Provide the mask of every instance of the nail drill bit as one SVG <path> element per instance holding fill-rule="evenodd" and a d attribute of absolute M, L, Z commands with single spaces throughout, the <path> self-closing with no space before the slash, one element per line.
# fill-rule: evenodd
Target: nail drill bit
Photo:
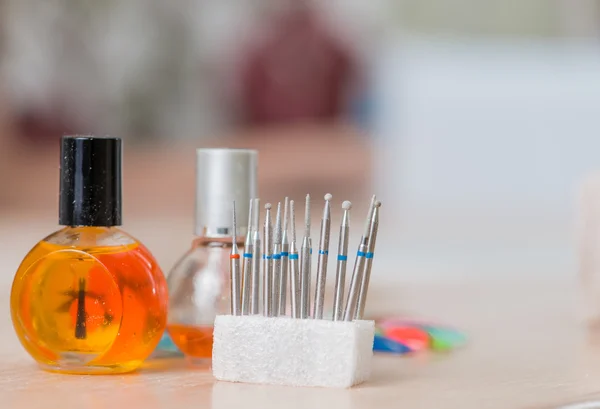
<path fill-rule="evenodd" d="M 236 206 L 233 200 L 233 224 L 232 247 L 230 257 L 230 270 L 231 278 L 230 276 L 231 296 L 231 315 L 241 315 L 241 286 L 240 257 L 237 244 Z"/>
<path fill-rule="evenodd" d="M 267 203 L 265 206 L 265 218 L 263 234 L 264 243 L 263 244 L 263 315 L 268 317 L 272 316 L 272 310 L 271 306 L 272 296 L 271 292 L 272 282 L 271 271 L 272 273 L 272 247 L 273 245 L 271 211 L 271 204 Z"/>
<path fill-rule="evenodd" d="M 321 224 L 318 257 L 314 304 L 313 315 L 314 319 L 323 319 L 323 314 L 327 269 L 331 219 L 331 215 L 330 202 L 333 196 L 329 193 L 324 196 L 325 204 Z"/>
<path fill-rule="evenodd" d="M 291 237 L 289 249 L 290 279 L 290 288 L 291 306 L 292 318 L 300 318 L 301 282 L 299 263 L 299 259 L 296 240 L 295 215 L 295 205 L 293 199 L 290 202 L 290 217 Z"/>
<path fill-rule="evenodd" d="M 372 218 L 370 223 L 368 243 L 367 247 L 368 249 L 365 258 L 366 259 L 364 271 L 361 282 L 360 287 L 356 312 L 354 318 L 358 320 L 363 319 L 371 272 L 378 230 L 379 220 L 379 209 L 381 205 L 381 201 L 375 201 Z"/>
<path fill-rule="evenodd" d="M 347 264 L 348 245 L 349 237 L 349 210 L 351 209 L 352 205 L 350 201 L 346 201 L 342 202 L 343 214 L 340 230 L 337 261 L 336 274 L 336 278 L 334 294 L 333 319 L 335 321 L 343 319 L 343 301 L 345 286 L 345 280 Z"/>
<path fill-rule="evenodd" d="M 281 203 L 278 203 L 277 209 L 275 226 L 273 236 L 272 265 L 272 289 L 271 293 L 272 295 L 270 304 L 273 317 L 279 315 L 280 292 L 281 270 L 282 227 L 281 222 Z"/>
<path fill-rule="evenodd" d="M 286 306 L 287 302 L 286 295 L 287 295 L 288 269 L 289 245 L 287 236 L 288 224 L 288 204 L 289 202 L 288 197 L 285 197 L 284 204 L 283 229 L 282 234 L 281 262 L 279 294 L 279 306 L 277 311 L 277 315 L 286 316 Z"/>
<path fill-rule="evenodd" d="M 344 321 L 350 321 L 354 318 L 357 307 L 358 294 L 360 289 L 365 260 L 366 253 L 368 250 L 367 243 L 368 245 L 368 236 L 376 197 L 374 195 L 371 200 L 369 210 L 364 229 L 363 236 L 361 237 L 354 265 L 352 277 L 346 305 L 344 312 Z"/>
<path fill-rule="evenodd" d="M 259 229 L 260 209 L 260 199 L 256 198 L 254 205 L 254 211 L 252 223 L 253 236 L 252 245 L 252 259 L 251 282 L 251 295 L 252 293 L 250 311 L 252 315 L 260 314 L 260 272 L 261 250 L 261 241 Z"/>
<path fill-rule="evenodd" d="M 305 205 L 305 233 L 303 239 L 301 250 L 301 266 L 300 264 L 301 272 L 301 318 L 308 318 L 310 315 L 310 300 L 311 278 L 311 266 L 312 244 L 310 236 L 310 196 L 307 193 Z"/>
<path fill-rule="evenodd" d="M 250 312 L 251 288 L 252 288 L 251 284 L 252 276 L 251 278 L 252 262 L 252 249 L 253 231 L 252 227 L 253 215 L 253 207 L 254 199 L 250 199 L 249 206 L 248 226 L 243 255 L 243 263 L 242 296 L 242 300 L 241 311 L 242 315 L 248 315 Z"/>

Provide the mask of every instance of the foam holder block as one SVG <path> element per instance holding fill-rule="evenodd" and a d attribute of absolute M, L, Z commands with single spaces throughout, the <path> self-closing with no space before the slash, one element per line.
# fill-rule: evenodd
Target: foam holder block
<path fill-rule="evenodd" d="M 249 383 L 347 388 L 365 382 L 370 377 L 374 337 L 374 322 L 364 320 L 351 322 L 307 319 L 294 319 L 287 317 L 240 316 L 220 315 L 215 319 L 212 365 L 213 374 L 218 380 Z"/>

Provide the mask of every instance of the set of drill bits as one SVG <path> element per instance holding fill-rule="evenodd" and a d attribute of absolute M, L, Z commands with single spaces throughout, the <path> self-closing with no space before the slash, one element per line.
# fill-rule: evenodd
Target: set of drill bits
<path fill-rule="evenodd" d="M 299 250 L 296 233 L 295 202 L 285 197 L 282 216 L 281 202 L 277 206 L 274 226 L 271 215 L 272 205 L 268 203 L 264 205 L 265 212 L 262 239 L 260 232 L 260 199 L 251 199 L 249 206 L 249 225 L 242 257 L 237 246 L 236 207 L 233 202 L 233 234 L 230 261 L 231 285 L 231 315 L 254 315 L 261 314 L 268 317 L 286 316 L 289 293 L 290 317 L 300 319 L 323 319 L 330 241 L 332 194 L 324 196 L 325 203 L 321 223 L 316 271 L 316 282 L 313 291 L 312 280 L 312 253 L 310 195 L 306 195 L 304 233 Z M 344 303 L 350 222 L 350 210 L 352 205 L 348 200 L 342 203 L 343 214 L 340 227 L 332 317 L 334 321 L 350 321 L 363 319 L 375 248 L 379 221 L 379 209 L 381 204 L 373 195 L 355 259 L 348 293 Z M 288 242 L 288 227 L 291 234 Z M 314 295 L 311 302 L 311 295 L 314 290 Z"/>

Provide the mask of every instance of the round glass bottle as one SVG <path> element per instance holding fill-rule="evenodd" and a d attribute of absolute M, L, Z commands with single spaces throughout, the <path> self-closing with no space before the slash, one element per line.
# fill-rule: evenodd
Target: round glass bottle
<path fill-rule="evenodd" d="M 176 264 L 167 277 L 169 295 L 168 332 L 173 342 L 192 364 L 206 367 L 210 362 L 212 354 L 214 318 L 219 314 L 226 314 L 230 312 L 230 284 L 229 267 L 232 238 L 232 203 L 250 203 L 256 192 L 257 151 L 238 149 L 198 149 L 197 155 L 196 218 L 196 238 L 189 249 Z M 238 212 L 238 243 L 243 246 L 243 236 L 249 227 L 245 212 Z"/>
<path fill-rule="evenodd" d="M 217 239 L 199 238 L 194 241 L 191 248 L 175 266 L 169 274 L 167 281 L 170 293 L 170 301 L 168 317 L 168 331 L 174 343 L 186 356 L 193 363 L 197 365 L 209 364 L 211 358 L 213 342 L 213 326 L 216 315 L 229 313 L 230 307 L 230 287 L 229 267 L 231 244 L 231 239 Z"/>
<path fill-rule="evenodd" d="M 134 238 L 116 227 L 121 224 L 121 189 L 120 174 L 121 142 L 119 138 L 65 137 L 62 142 L 61 163 L 60 223 L 65 227 L 40 241 L 24 258 L 14 278 L 11 294 L 11 312 L 13 325 L 20 341 L 29 354 L 45 369 L 58 372 L 87 374 L 128 372 L 138 368 L 156 347 L 166 326 L 168 293 L 165 279 L 156 261 L 147 248 Z"/>

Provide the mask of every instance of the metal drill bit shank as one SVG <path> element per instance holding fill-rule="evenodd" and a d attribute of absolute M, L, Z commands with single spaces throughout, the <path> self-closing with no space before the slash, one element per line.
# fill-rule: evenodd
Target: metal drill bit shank
<path fill-rule="evenodd" d="M 271 204 L 267 203 L 265 206 L 265 218 L 263 234 L 264 241 L 263 244 L 263 316 L 272 316 L 272 310 L 271 306 L 272 298 L 272 279 L 271 275 L 272 269 L 272 247 L 273 243 L 272 230 L 272 223 L 270 211 L 271 211 Z"/>
<path fill-rule="evenodd" d="M 250 199 L 249 205 L 248 228 L 245 243 L 243 257 L 243 264 L 242 295 L 242 306 L 241 304 L 242 315 L 248 315 L 250 312 L 250 307 L 252 295 L 251 293 L 252 287 L 251 283 L 252 281 L 252 249 L 253 231 L 252 227 L 253 215 L 253 207 L 254 199 Z"/>
<path fill-rule="evenodd" d="M 281 212 L 281 203 L 278 203 L 276 217 L 276 219 L 273 237 L 272 264 L 272 291 L 271 308 L 273 316 L 278 316 L 279 314 L 280 293 L 281 271 L 281 250 L 282 246 L 281 243 L 282 239 Z"/>
<path fill-rule="evenodd" d="M 301 272 L 301 318 L 308 318 L 310 315 L 310 300 L 311 278 L 311 262 L 312 244 L 310 236 L 310 195 L 306 195 L 305 214 L 305 233 L 303 239 L 301 250 L 301 266 L 300 264 Z"/>
<path fill-rule="evenodd" d="M 349 237 L 349 211 L 352 205 L 350 201 L 344 201 L 342 207 L 344 211 L 340 228 L 336 273 L 336 278 L 334 294 L 333 317 L 334 322 L 343 318 L 343 301 L 345 286 L 345 280 L 347 264 L 348 245 Z"/>
<path fill-rule="evenodd" d="M 356 310 L 354 318 L 358 320 L 363 318 L 368 290 L 376 241 L 379 221 L 379 209 L 381 205 L 381 201 L 376 201 L 374 207 L 372 219 L 370 225 L 368 241 L 364 273 L 362 276 L 358 298 L 358 307 Z"/>
<path fill-rule="evenodd" d="M 232 247 L 230 257 L 230 270 L 231 278 L 230 276 L 231 295 L 231 315 L 241 315 L 241 287 L 240 256 L 238 251 L 237 240 L 236 210 L 235 201 L 234 200 L 233 205 L 233 224 Z"/>
<path fill-rule="evenodd" d="M 301 282 L 299 263 L 299 259 L 296 241 L 295 216 L 295 208 L 294 201 L 290 200 L 290 215 L 291 237 L 289 249 L 290 279 L 290 288 L 291 310 L 293 318 L 300 318 Z"/>
<path fill-rule="evenodd" d="M 374 195 L 371 201 L 363 235 L 360 240 L 354 265 L 352 277 L 346 305 L 344 312 L 344 321 L 352 321 L 355 315 L 362 276 L 364 268 L 365 257 L 368 250 L 367 243 L 368 245 L 368 237 L 372 215 L 376 198 Z"/>
<path fill-rule="evenodd" d="M 331 219 L 330 202 L 332 198 L 332 194 L 326 194 L 324 198 L 325 202 L 323 214 L 321 222 L 317 268 L 317 272 L 314 303 L 313 316 L 316 319 L 323 319 L 323 312 L 325 293 L 326 278 L 329 247 L 329 243 Z"/>
<path fill-rule="evenodd" d="M 285 197 L 284 204 L 284 213 L 282 237 L 281 260 L 279 295 L 279 306 L 277 311 L 277 315 L 286 315 L 286 302 L 288 275 L 288 268 L 289 246 L 287 235 L 288 223 L 288 197 Z"/>
<path fill-rule="evenodd" d="M 254 210 L 252 225 L 253 232 L 252 249 L 252 259 L 251 282 L 251 303 L 250 310 L 251 314 L 255 315 L 260 313 L 260 273 L 261 251 L 261 242 L 259 229 L 260 207 L 260 199 L 255 199 Z"/>

